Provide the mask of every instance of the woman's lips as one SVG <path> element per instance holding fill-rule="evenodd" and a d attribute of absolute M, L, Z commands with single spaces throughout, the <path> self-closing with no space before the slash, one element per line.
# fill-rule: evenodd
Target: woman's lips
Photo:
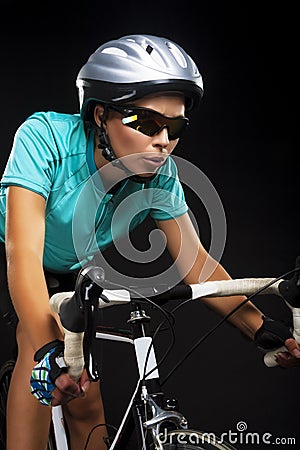
<path fill-rule="evenodd" d="M 143 160 L 148 164 L 152 166 L 157 168 L 158 167 L 162 166 L 165 162 L 165 158 L 161 157 L 143 157 Z"/>

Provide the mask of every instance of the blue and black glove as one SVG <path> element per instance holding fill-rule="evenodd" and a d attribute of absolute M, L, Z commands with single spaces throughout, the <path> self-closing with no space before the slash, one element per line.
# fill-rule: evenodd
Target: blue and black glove
<path fill-rule="evenodd" d="M 50 406 L 52 399 L 52 393 L 55 388 L 55 381 L 62 373 L 67 372 L 67 366 L 64 359 L 64 342 L 57 339 L 46 344 L 35 353 L 34 358 L 38 363 L 33 369 L 30 381 L 31 387 L 31 392 L 43 405 Z"/>

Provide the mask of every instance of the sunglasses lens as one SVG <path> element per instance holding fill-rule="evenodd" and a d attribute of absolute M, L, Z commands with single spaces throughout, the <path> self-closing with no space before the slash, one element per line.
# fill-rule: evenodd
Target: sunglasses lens
<path fill-rule="evenodd" d="M 124 124 L 148 136 L 153 136 L 159 129 L 161 127 L 153 118 L 149 117 L 145 117 L 144 118 L 142 114 L 138 114 L 122 119 L 123 124 Z"/>
<path fill-rule="evenodd" d="M 170 118 L 170 121 L 168 126 L 168 130 L 169 138 L 170 140 L 174 140 L 180 137 L 188 124 L 188 120 L 184 118 L 176 118 L 172 120 Z"/>
<path fill-rule="evenodd" d="M 148 136 L 153 136 L 164 128 L 166 127 L 168 131 L 169 140 L 174 140 L 180 137 L 183 132 L 188 124 L 188 119 L 184 117 L 169 118 L 157 112 L 142 108 L 136 108 L 132 107 L 126 111 L 122 111 L 127 115 L 122 119 L 122 123 L 127 126 Z"/>

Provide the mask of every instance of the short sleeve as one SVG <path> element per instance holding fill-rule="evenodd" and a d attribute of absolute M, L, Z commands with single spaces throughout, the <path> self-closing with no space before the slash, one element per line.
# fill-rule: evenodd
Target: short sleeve
<path fill-rule="evenodd" d="M 47 199 L 51 189 L 56 163 L 58 158 L 57 153 L 56 144 L 50 128 L 48 122 L 37 117 L 32 116 L 20 126 L 15 135 L 12 150 L 6 165 L 1 182 L 1 186 L 16 185 L 27 188 L 41 195 Z"/>
<path fill-rule="evenodd" d="M 183 215 L 189 210 L 186 202 L 183 188 L 178 176 L 178 171 L 175 162 L 170 156 L 167 162 L 162 168 L 155 180 L 155 188 L 153 185 L 153 201 L 150 213 L 151 217 L 156 220 L 168 220 Z"/>

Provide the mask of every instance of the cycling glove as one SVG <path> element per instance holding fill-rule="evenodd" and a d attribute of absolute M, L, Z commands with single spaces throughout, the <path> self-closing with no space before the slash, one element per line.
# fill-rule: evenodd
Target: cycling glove
<path fill-rule="evenodd" d="M 46 344 L 35 353 L 34 358 L 38 363 L 33 369 L 30 381 L 31 388 L 31 392 L 43 405 L 50 406 L 52 399 L 52 392 L 55 388 L 55 381 L 59 375 L 67 371 L 67 366 L 64 360 L 63 354 L 64 350 L 64 341 L 56 340 Z"/>

